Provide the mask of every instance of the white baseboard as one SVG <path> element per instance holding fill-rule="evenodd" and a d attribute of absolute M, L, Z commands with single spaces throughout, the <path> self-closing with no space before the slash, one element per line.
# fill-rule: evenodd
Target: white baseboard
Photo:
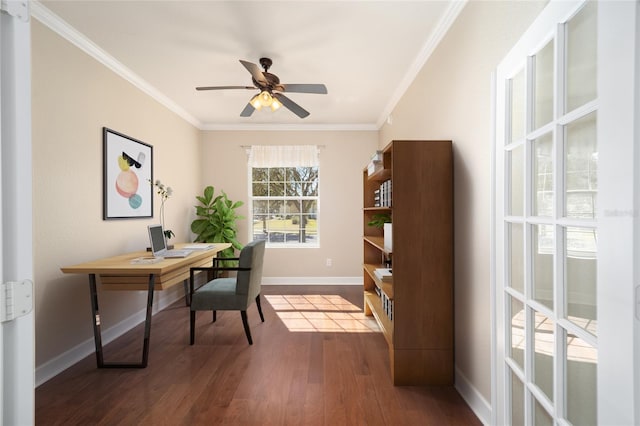
<path fill-rule="evenodd" d="M 90 355 L 95 354 L 95 345 L 94 338 L 93 337 L 72 348 L 58 356 L 36 367 L 35 374 L 35 387 L 39 386 L 75 364 Z M 101 336 L 103 345 L 105 345 L 119 337 L 144 321 L 146 314 L 146 307 L 120 322 L 107 329 L 102 330 Z M 184 297 L 184 291 L 182 286 L 176 286 L 171 289 L 160 293 L 156 293 L 156 297 L 157 303 L 154 303 L 153 311 L 153 315 L 169 306 L 177 300 Z"/>
<path fill-rule="evenodd" d="M 353 277 L 263 277 L 262 281 L 262 285 L 363 285 L 363 276 L 355 276 Z"/>
<path fill-rule="evenodd" d="M 463 374 L 462 374 L 458 368 L 455 368 L 455 384 L 454 386 L 475 414 L 484 425 L 489 425 L 491 420 L 491 405 Z"/>

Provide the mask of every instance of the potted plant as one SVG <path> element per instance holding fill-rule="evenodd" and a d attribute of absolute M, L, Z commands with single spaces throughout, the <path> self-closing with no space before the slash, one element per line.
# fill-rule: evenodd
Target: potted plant
<path fill-rule="evenodd" d="M 215 190 L 213 186 L 207 186 L 204 190 L 203 196 L 195 196 L 201 204 L 196 206 L 196 215 L 199 217 L 193 221 L 191 225 L 191 231 L 196 234 L 195 242 L 218 243 L 230 243 L 232 246 L 220 252 L 220 257 L 234 257 L 236 249 L 241 251 L 242 246 L 237 239 L 237 227 L 236 220 L 245 218 L 237 214 L 236 209 L 244 204 L 242 201 L 234 202 L 228 199 L 227 194 L 222 190 L 220 195 L 215 196 Z"/>
<path fill-rule="evenodd" d="M 379 228 L 383 228 L 383 236 L 384 248 L 388 253 L 392 252 L 392 236 L 391 215 L 386 213 L 380 213 L 372 215 L 372 220 L 367 223 L 368 226 Z"/>
<path fill-rule="evenodd" d="M 166 200 L 172 196 L 173 192 L 172 188 L 164 184 L 159 180 L 153 182 L 149 179 L 149 183 L 154 187 L 156 192 L 161 198 L 160 215 L 161 224 L 163 228 L 165 238 L 167 241 L 172 238 L 175 234 L 172 230 L 165 227 L 165 216 L 164 212 L 165 204 Z M 174 246 L 168 246 L 168 248 L 172 248 Z"/>
<path fill-rule="evenodd" d="M 391 217 L 389 214 L 385 213 L 379 213 L 372 216 L 372 220 L 367 223 L 368 226 L 370 226 L 378 228 L 383 228 L 385 223 L 390 223 L 391 221 Z"/>

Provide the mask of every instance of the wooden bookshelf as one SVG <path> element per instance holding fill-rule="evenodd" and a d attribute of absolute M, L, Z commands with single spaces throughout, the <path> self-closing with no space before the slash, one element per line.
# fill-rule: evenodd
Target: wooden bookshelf
<path fill-rule="evenodd" d="M 369 176 L 366 167 L 363 172 L 363 251 L 364 313 L 375 317 L 389 346 L 391 375 L 395 385 L 453 385 L 453 170 L 451 141 L 415 141 L 403 140 L 392 142 L 383 149 L 383 168 Z M 385 251 L 383 230 L 366 225 L 378 213 L 389 213 L 392 218 L 392 252 Z M 392 180 L 392 206 L 375 206 L 374 192 L 386 180 Z M 382 281 L 375 274 L 375 269 L 382 268 L 385 257 L 392 257 L 393 282 Z M 393 302 L 391 319 L 383 307 L 382 293 Z"/>

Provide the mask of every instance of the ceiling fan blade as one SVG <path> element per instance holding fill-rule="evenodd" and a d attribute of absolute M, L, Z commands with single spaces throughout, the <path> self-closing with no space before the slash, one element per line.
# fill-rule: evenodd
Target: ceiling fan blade
<path fill-rule="evenodd" d="M 250 117 L 255 110 L 255 108 L 250 104 L 252 103 L 247 103 L 247 104 L 243 110 L 240 115 L 242 117 Z"/>
<path fill-rule="evenodd" d="M 240 59 L 241 64 L 249 71 L 254 79 L 254 80 L 263 85 L 267 85 L 268 83 L 261 70 L 259 66 L 253 63 L 247 61 L 241 60 Z"/>
<path fill-rule="evenodd" d="M 282 84 L 283 91 L 287 92 L 300 93 L 326 94 L 328 93 L 326 86 L 323 84 Z"/>
<path fill-rule="evenodd" d="M 274 93 L 273 96 L 277 99 L 287 108 L 295 114 L 301 118 L 307 117 L 310 113 L 293 101 L 284 95 L 280 93 Z"/>
<path fill-rule="evenodd" d="M 217 90 L 236 89 L 244 89 L 257 90 L 257 88 L 253 86 L 202 86 L 200 87 L 196 87 L 196 90 L 200 91 L 207 90 Z"/>

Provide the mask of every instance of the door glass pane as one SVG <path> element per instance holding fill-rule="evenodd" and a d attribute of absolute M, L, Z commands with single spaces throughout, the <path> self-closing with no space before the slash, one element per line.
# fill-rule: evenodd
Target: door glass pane
<path fill-rule="evenodd" d="M 567 413 L 567 418 L 573 425 L 597 425 L 597 350 L 578 337 L 572 334 L 567 334 L 566 347 L 567 359 L 565 360 L 566 364 Z"/>
<path fill-rule="evenodd" d="M 554 324 L 549 318 L 539 312 L 535 312 L 534 321 L 534 378 L 534 382 L 545 394 L 553 402 L 553 366 L 554 332 Z"/>
<path fill-rule="evenodd" d="M 513 216 L 522 216 L 524 209 L 524 145 L 520 145 L 509 152 L 511 168 L 510 175 L 510 184 L 511 190 L 509 206 L 509 214 Z"/>
<path fill-rule="evenodd" d="M 552 40 L 535 55 L 534 108 L 534 130 L 549 122 L 553 119 L 553 90 L 554 54 L 554 44 Z"/>
<path fill-rule="evenodd" d="M 525 118 L 524 114 L 525 108 L 525 86 L 524 69 L 511 79 L 511 109 L 510 113 L 511 133 L 510 143 L 523 139 L 525 135 Z"/>
<path fill-rule="evenodd" d="M 597 187 L 597 175 L 598 155 L 596 135 L 596 113 L 592 113 L 566 126 L 565 172 L 566 192 L 565 200 L 566 204 L 565 213 L 567 217 L 574 218 L 592 219 L 596 217 Z"/>
<path fill-rule="evenodd" d="M 553 426 L 554 424 L 552 417 L 548 413 L 536 400 L 534 407 L 534 420 L 533 424 L 537 426 Z"/>
<path fill-rule="evenodd" d="M 567 227 L 565 231 L 566 251 L 565 266 L 566 284 L 566 297 L 567 303 L 566 310 L 568 319 L 593 334 L 597 336 L 597 319 L 596 315 L 597 307 L 596 301 L 597 279 L 597 234 L 595 229 L 587 228 Z"/>
<path fill-rule="evenodd" d="M 554 244 L 554 227 L 551 225 L 532 225 L 532 274 L 533 296 L 535 300 L 553 310 L 553 280 L 554 266 L 553 262 Z"/>
<path fill-rule="evenodd" d="M 533 141 L 533 150 L 534 154 L 533 175 L 533 215 L 551 217 L 554 212 L 554 184 L 553 161 L 553 146 L 552 133 L 549 133 Z"/>
<path fill-rule="evenodd" d="M 511 373 L 511 425 L 516 426 L 520 426 L 525 424 L 524 419 L 524 388 L 523 384 L 520 380 L 515 374 Z"/>
<path fill-rule="evenodd" d="M 524 293 L 524 265 L 523 242 L 523 224 L 514 223 L 509 224 L 510 232 L 510 286 L 519 292 Z"/>
<path fill-rule="evenodd" d="M 511 300 L 510 306 L 511 314 L 511 357 L 524 372 L 524 361 L 525 339 L 525 318 L 524 307 L 522 303 L 513 297 L 509 297 Z"/>
<path fill-rule="evenodd" d="M 590 1 L 567 23 L 566 34 L 566 107 L 566 112 L 570 111 L 596 98 L 597 32 L 597 1 Z"/>

